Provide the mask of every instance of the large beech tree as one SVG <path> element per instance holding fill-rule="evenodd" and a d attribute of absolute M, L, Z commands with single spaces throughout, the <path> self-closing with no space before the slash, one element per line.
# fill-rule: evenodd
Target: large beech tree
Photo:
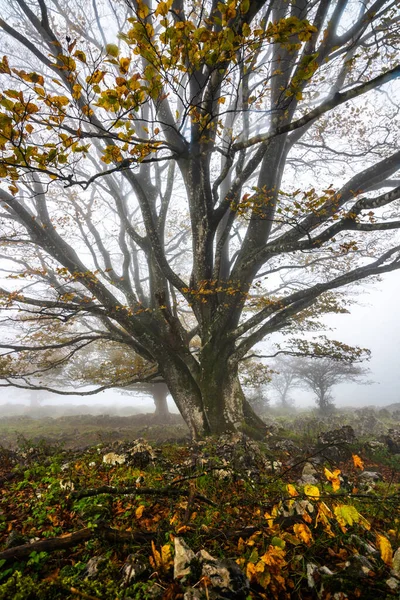
<path fill-rule="evenodd" d="M 78 0 L 12 0 L 3 7 L 1 44 L 5 55 L 0 64 L 0 234 L 2 266 L 6 277 L 1 290 L 3 323 L 22 322 L 26 334 L 14 340 L 11 326 L 6 329 L 1 368 L 4 385 L 40 386 L 40 371 L 54 367 L 53 352 L 63 361 L 98 341 L 127 345 L 143 360 L 139 373 L 134 366 L 125 383 L 162 376 L 194 437 L 236 429 L 262 431 L 263 425 L 245 400 L 238 377 L 238 366 L 258 343 L 277 331 L 317 328 L 316 315 L 344 309 L 334 291 L 400 267 L 400 248 L 394 236 L 400 226 L 398 173 L 400 157 L 398 146 L 399 8 L 397 0 L 251 0 L 234 1 Z M 27 368 L 18 372 L 13 352 Z"/>

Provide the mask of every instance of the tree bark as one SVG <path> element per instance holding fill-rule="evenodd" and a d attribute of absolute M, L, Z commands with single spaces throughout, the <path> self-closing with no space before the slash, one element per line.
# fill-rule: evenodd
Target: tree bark
<path fill-rule="evenodd" d="M 256 414 L 245 398 L 238 376 L 238 370 L 237 363 L 230 363 L 229 358 L 232 349 L 226 348 L 219 348 L 219 352 L 208 349 L 206 344 L 201 351 L 201 369 L 197 376 L 192 376 L 191 385 L 181 386 L 184 377 L 188 383 L 188 370 L 181 367 L 181 373 L 175 363 L 175 374 L 169 368 L 163 367 L 163 374 L 173 397 L 181 413 L 191 432 L 192 437 L 199 438 L 208 435 L 219 435 L 229 432 L 241 431 L 254 438 L 262 438 L 266 432 L 266 425 Z"/>

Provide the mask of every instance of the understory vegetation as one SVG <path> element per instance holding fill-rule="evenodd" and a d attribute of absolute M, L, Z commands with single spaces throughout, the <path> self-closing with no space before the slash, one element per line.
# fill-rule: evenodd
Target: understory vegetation
<path fill-rule="evenodd" d="M 314 417 L 306 414 L 271 426 L 269 436 L 258 444 L 239 433 L 191 443 L 182 425 L 155 426 L 150 424 L 145 431 L 148 440 L 132 437 L 143 432 L 143 421 L 127 440 L 103 437 L 101 442 L 84 447 L 85 429 L 79 432 L 79 418 L 75 418 L 76 443 L 56 444 L 34 435 L 44 423 L 32 419 L 30 432 L 35 441 L 14 434 L 14 439 L 3 437 L 4 423 L 1 427 L 0 474 L 0 600 L 55 600 L 68 598 L 94 600 L 138 599 L 297 598 L 301 599 L 398 598 L 400 587 L 400 439 L 398 423 L 388 411 L 364 410 L 352 415 L 354 428 Z M 66 418 L 53 420 L 53 433 L 59 426 Z M 368 423 L 377 434 L 361 433 Z M 8 432 L 19 420 L 7 419 Z"/>

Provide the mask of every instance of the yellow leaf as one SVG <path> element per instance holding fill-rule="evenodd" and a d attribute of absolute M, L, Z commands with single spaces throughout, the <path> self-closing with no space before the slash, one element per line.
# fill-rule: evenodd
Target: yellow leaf
<path fill-rule="evenodd" d="M 251 581 L 253 579 L 257 579 L 257 575 L 256 566 L 252 563 L 249 562 L 246 567 L 246 574 L 247 578 Z"/>
<path fill-rule="evenodd" d="M 144 505 L 140 505 L 135 511 L 135 514 L 136 518 L 140 519 L 141 518 L 144 511 L 145 507 Z"/>
<path fill-rule="evenodd" d="M 72 95 L 74 99 L 79 99 L 81 95 L 81 92 L 82 88 L 80 84 L 75 84 L 72 89 L 73 90 Z"/>
<path fill-rule="evenodd" d="M 309 484 L 306 484 L 304 487 L 304 492 L 306 495 L 315 499 L 318 499 L 320 495 L 320 492 L 317 486 Z"/>
<path fill-rule="evenodd" d="M 217 102 L 219 103 L 217 104 L 225 104 L 226 100 L 226 98 L 224 97 L 220 97 Z"/>
<path fill-rule="evenodd" d="M 100 70 L 96 69 L 93 73 L 86 78 L 86 82 L 93 85 L 101 82 L 105 75 L 105 72 Z"/>
<path fill-rule="evenodd" d="M 86 54 L 81 50 L 76 50 L 74 54 L 75 57 L 80 61 L 84 63 L 86 63 Z"/>
<path fill-rule="evenodd" d="M 25 107 L 26 111 L 28 114 L 32 114 L 37 112 L 40 110 L 38 106 L 32 103 L 28 102 Z"/>
<path fill-rule="evenodd" d="M 130 62 L 131 59 L 127 57 L 122 57 L 119 61 L 121 73 L 126 74 L 128 70 Z"/>
<path fill-rule="evenodd" d="M 297 537 L 306 544 L 310 545 L 313 540 L 312 534 L 309 528 L 306 524 L 295 524 L 293 527 L 294 532 L 296 536 Z"/>
<path fill-rule="evenodd" d="M 251 31 L 250 26 L 246 23 L 244 23 L 242 27 L 242 33 L 245 37 L 249 37 L 251 33 Z"/>
<path fill-rule="evenodd" d="M 171 565 L 172 567 L 173 561 L 172 550 L 170 544 L 166 544 L 161 547 L 161 561 L 164 569 L 167 570 Z"/>
<path fill-rule="evenodd" d="M 342 529 L 342 531 L 346 531 L 346 525 L 352 526 L 355 523 L 360 523 L 361 516 L 355 507 L 350 505 L 340 505 L 334 508 L 334 513 L 338 523 Z"/>
<path fill-rule="evenodd" d="M 117 45 L 115 44 L 107 44 L 106 46 L 106 50 L 107 54 L 115 58 L 118 57 L 119 53 L 119 49 Z"/>
<path fill-rule="evenodd" d="M 151 563 L 155 568 L 159 568 L 161 564 L 161 555 L 159 551 L 156 548 L 154 541 L 151 541 L 152 552 L 153 556 L 149 558 Z"/>
<path fill-rule="evenodd" d="M 156 16 L 160 15 L 162 16 L 166 16 L 172 5 L 173 1 L 174 0 L 169 0 L 165 2 L 159 2 L 159 3 L 155 11 Z"/>
<path fill-rule="evenodd" d="M 389 540 L 384 536 L 380 534 L 377 534 L 377 539 L 382 560 L 390 567 L 392 566 L 393 562 L 393 551 Z"/>
<path fill-rule="evenodd" d="M 144 19 L 148 16 L 149 12 L 149 7 L 145 4 L 142 2 L 138 2 L 137 13 L 137 14 L 140 19 Z"/>
<path fill-rule="evenodd" d="M 339 469 L 335 469 L 332 473 L 326 468 L 325 467 L 324 471 L 326 478 L 330 481 L 332 485 L 333 491 L 337 491 L 340 487 L 340 480 L 339 476 L 341 472 Z"/>
<path fill-rule="evenodd" d="M 18 193 L 19 189 L 16 185 L 13 184 L 13 185 L 8 186 L 10 191 L 11 191 L 12 195 L 14 196 Z"/>
<path fill-rule="evenodd" d="M 360 470 L 364 470 L 364 464 L 362 460 L 358 455 L 354 454 L 352 454 L 353 461 L 354 465 L 355 468 L 359 468 Z"/>

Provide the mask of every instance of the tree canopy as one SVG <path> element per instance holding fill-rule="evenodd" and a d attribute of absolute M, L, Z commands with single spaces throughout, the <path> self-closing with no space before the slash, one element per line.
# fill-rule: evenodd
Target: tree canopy
<path fill-rule="evenodd" d="M 61 363 L 97 343 L 123 344 L 142 360 L 123 376 L 125 383 L 162 377 L 194 436 L 236 429 L 262 432 L 263 426 L 244 397 L 238 376 L 238 364 L 257 351 L 257 344 L 275 332 L 317 331 L 321 314 L 346 311 L 346 298 L 336 290 L 400 268 L 399 207 L 398 93 L 400 8 L 396 0 L 250 0 L 210 2 L 137 0 L 117 1 L 9 0 L 0 21 L 4 56 L 0 62 L 0 177 L 1 311 L 6 332 L 0 368 L 4 385 L 41 386 L 40 376 L 54 367 L 53 352 Z M 310 352 L 342 351 L 340 343 L 329 342 L 327 351 L 315 345 Z M 307 354 L 310 350 L 304 338 L 293 342 Z"/>

